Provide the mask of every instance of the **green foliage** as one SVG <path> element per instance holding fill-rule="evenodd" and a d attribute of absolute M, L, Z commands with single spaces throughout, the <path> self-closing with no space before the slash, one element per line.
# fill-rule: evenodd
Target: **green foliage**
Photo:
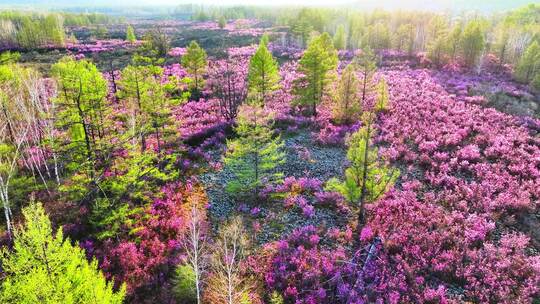
<path fill-rule="evenodd" d="M 129 110 L 126 119 L 128 123 L 129 129 L 126 140 L 130 142 L 132 147 L 136 146 L 136 142 L 140 141 L 140 147 L 143 152 L 146 148 L 146 139 L 149 133 L 153 133 L 158 144 L 158 150 L 160 150 L 160 145 L 165 136 L 169 135 L 173 131 L 164 127 L 171 125 L 170 116 L 170 109 L 171 101 L 165 96 L 165 89 L 161 84 L 163 69 L 159 67 L 150 65 L 146 66 L 135 66 L 129 65 L 121 73 L 121 78 L 119 85 L 118 97 L 126 101 L 126 106 Z"/>
<path fill-rule="evenodd" d="M 366 98 L 375 90 L 374 84 L 373 77 L 377 69 L 376 58 L 371 49 L 367 48 L 362 51 L 359 57 L 356 58 L 356 63 L 361 74 L 361 85 L 360 83 L 361 91 L 361 96 L 362 106 L 366 103 Z"/>
<path fill-rule="evenodd" d="M 284 304 L 284 301 L 283 296 L 276 291 L 274 291 L 270 296 L 270 304 Z"/>
<path fill-rule="evenodd" d="M 108 38 L 109 34 L 107 27 L 106 27 L 102 25 L 99 25 L 95 27 L 93 31 L 93 35 L 98 39 L 104 39 Z"/>
<path fill-rule="evenodd" d="M 525 83 L 529 83 L 533 80 L 540 75 L 540 46 L 537 41 L 533 41 L 527 48 L 516 67 L 515 72 L 515 78 L 520 81 Z"/>
<path fill-rule="evenodd" d="M 52 67 L 51 71 L 58 83 L 60 93 L 55 101 L 59 106 L 60 112 L 57 119 L 59 127 L 70 130 L 71 140 L 67 147 L 73 161 L 72 165 L 76 167 L 81 164 L 86 164 L 88 168 L 94 169 L 94 161 L 102 156 L 110 145 L 106 137 L 107 126 L 111 123 L 107 120 L 107 114 L 110 110 L 106 101 L 108 86 L 107 82 L 94 64 L 85 60 L 78 61 L 71 57 L 64 57 Z"/>
<path fill-rule="evenodd" d="M 251 57 L 249 66 L 248 77 L 248 87 L 251 98 L 256 102 L 265 103 L 269 93 L 275 90 L 279 87 L 280 76 L 277 62 L 267 48 L 268 40 L 268 36 L 263 36 L 260 44 L 255 54 Z"/>
<path fill-rule="evenodd" d="M 193 303 L 197 303 L 196 285 L 195 278 L 195 273 L 192 267 L 188 265 L 178 265 L 175 270 L 175 275 L 174 279 L 173 292 L 180 303 L 188 304 Z"/>
<path fill-rule="evenodd" d="M 218 21 L 218 25 L 220 29 L 224 29 L 227 24 L 227 21 L 224 16 L 220 16 L 219 20 Z"/>
<path fill-rule="evenodd" d="M 151 59 L 154 65 L 161 63 L 160 59 L 165 56 L 166 56 L 170 48 L 170 42 L 168 37 L 161 29 L 157 27 L 150 30 L 146 32 L 143 38 L 144 42 L 143 46 L 140 48 L 139 53 L 144 54 L 143 57 L 147 57 Z"/>
<path fill-rule="evenodd" d="M 137 40 L 134 29 L 131 25 L 128 25 L 126 31 L 126 41 L 133 43 Z"/>
<path fill-rule="evenodd" d="M 224 160 L 225 165 L 233 174 L 236 177 L 227 184 L 227 191 L 231 193 L 242 194 L 246 194 L 253 193 L 256 198 L 261 186 L 266 184 L 280 182 L 283 174 L 275 171 L 277 166 L 284 163 L 285 154 L 282 152 L 283 144 L 279 136 L 275 137 L 269 125 L 268 116 L 258 107 L 243 106 L 239 114 L 235 131 L 237 135 L 236 139 L 227 142 L 227 153 Z"/>
<path fill-rule="evenodd" d="M 196 41 L 191 41 L 187 49 L 186 54 L 182 58 L 182 64 L 187 71 L 192 77 L 194 80 L 192 88 L 199 92 L 203 88 L 204 84 L 203 74 L 205 73 L 208 65 L 207 59 L 207 55 L 204 49 L 202 49 Z"/>
<path fill-rule="evenodd" d="M 321 26 L 320 19 L 315 10 L 306 8 L 303 8 L 299 13 L 297 17 L 292 20 L 291 25 L 291 31 L 295 37 L 297 37 L 300 41 L 301 45 L 305 46 L 309 42 L 309 38 L 311 34 L 315 28 Z"/>
<path fill-rule="evenodd" d="M 485 46 L 485 42 L 483 24 L 479 21 L 475 20 L 470 22 L 466 25 L 461 38 L 460 43 L 462 54 L 466 65 L 470 67 L 474 66 L 483 51 Z"/>
<path fill-rule="evenodd" d="M 448 41 L 446 36 L 441 34 L 438 37 L 431 41 L 428 47 L 428 56 L 431 61 L 437 66 L 440 66 L 445 62 L 444 57 L 448 52 L 449 50 Z"/>
<path fill-rule="evenodd" d="M 265 45 L 268 49 L 268 45 L 270 41 L 270 36 L 266 33 L 264 34 L 263 34 L 260 40 L 260 45 Z"/>
<path fill-rule="evenodd" d="M 388 86 L 385 79 L 383 77 L 379 82 L 377 86 L 377 92 L 378 94 L 376 102 L 374 106 L 374 111 L 376 112 L 380 112 L 385 111 L 388 109 L 389 97 Z"/>
<path fill-rule="evenodd" d="M 84 251 L 77 246 L 73 246 L 68 239 L 64 240 L 61 228 L 53 235 L 51 224 L 41 204 L 32 203 L 22 211 L 25 219 L 25 226 L 15 231 L 13 250 L 3 249 L 0 257 L 5 278 L 2 283 L 0 298 L 3 303 L 118 303 L 122 303 L 125 292 L 125 285 L 117 292 L 113 291 L 112 283 L 107 283 L 102 273 L 98 270 L 97 261 L 87 262 Z"/>
<path fill-rule="evenodd" d="M 124 227 L 130 227 L 134 215 L 144 212 L 141 206 L 151 203 L 156 194 L 159 190 L 159 186 L 178 179 L 180 173 L 173 167 L 177 158 L 173 155 L 163 156 L 160 160 L 154 151 L 146 151 L 142 153 L 138 151 L 133 151 L 123 159 L 117 159 L 110 169 L 120 173 L 103 179 L 99 184 L 99 197 L 95 198 L 91 204 L 89 221 L 93 229 L 91 233 L 99 240 L 117 237 L 121 234 Z"/>
<path fill-rule="evenodd" d="M 397 29 L 394 38 L 396 50 L 405 51 L 410 55 L 414 54 L 413 53 L 414 41 L 416 32 L 416 28 L 411 24 L 401 24 Z"/>
<path fill-rule="evenodd" d="M 131 217 L 132 216 L 142 211 L 138 208 L 132 209 L 126 202 L 117 206 L 109 198 L 98 198 L 93 203 L 89 220 L 93 228 L 96 239 L 101 241 L 106 239 L 118 237 L 120 232 L 125 225 L 129 227 L 132 222 Z"/>
<path fill-rule="evenodd" d="M 358 95 L 360 84 L 359 79 L 357 78 L 355 65 L 351 63 L 343 70 L 334 95 L 334 99 L 333 116 L 335 121 L 339 123 L 346 124 L 358 119 L 361 112 L 360 96 Z"/>
<path fill-rule="evenodd" d="M 392 169 L 385 165 L 383 161 L 379 159 L 378 150 L 373 144 L 372 139 L 374 131 L 373 126 L 375 114 L 371 112 L 365 112 L 363 115 L 363 127 L 354 133 L 349 137 L 347 142 L 349 147 L 347 153 L 347 157 L 351 165 L 345 170 L 345 181 L 340 181 L 336 179 L 331 179 L 327 184 L 327 189 L 341 193 L 350 203 L 355 203 L 359 205 L 360 212 L 362 212 L 363 202 L 372 202 L 378 199 L 395 181 L 399 175 L 398 171 Z"/>
<path fill-rule="evenodd" d="M 327 84 L 331 83 L 338 61 L 337 52 L 333 46 L 332 40 L 328 33 L 324 33 L 311 41 L 299 62 L 298 71 L 304 75 L 295 81 L 294 92 L 297 97 L 295 101 L 296 105 L 311 106 L 311 114 L 317 116 L 316 106 L 322 102 L 324 97 L 329 93 Z"/>
<path fill-rule="evenodd" d="M 337 29 L 333 39 L 335 49 L 342 50 L 346 49 L 347 45 L 347 38 L 345 30 L 345 28 L 343 25 L 339 25 Z"/>
<path fill-rule="evenodd" d="M 0 54 L 0 65 L 13 64 L 19 61 L 21 55 L 17 52 L 13 52 L 7 51 Z"/>
<path fill-rule="evenodd" d="M 459 23 L 455 24 L 449 34 L 448 33 L 447 41 L 449 45 L 450 53 L 451 58 L 454 59 L 457 54 L 457 52 L 461 43 L 463 33 L 462 24 L 458 22 Z"/>
<path fill-rule="evenodd" d="M 390 48 L 391 37 L 389 28 L 387 23 L 382 22 L 378 22 L 369 26 L 365 35 L 364 39 L 364 45 L 372 49 L 377 50 L 387 49 Z"/>

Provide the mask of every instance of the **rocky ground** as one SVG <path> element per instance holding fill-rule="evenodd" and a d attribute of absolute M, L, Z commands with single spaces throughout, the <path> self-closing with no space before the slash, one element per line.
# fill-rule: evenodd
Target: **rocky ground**
<path fill-rule="evenodd" d="M 321 226 L 331 227 L 340 225 L 342 215 L 338 214 L 335 210 L 316 206 L 314 215 L 310 217 L 304 216 L 299 208 L 284 208 L 283 203 L 274 201 L 255 205 L 247 203 L 238 202 L 225 191 L 225 185 L 235 177 L 226 168 L 218 171 L 211 170 L 199 176 L 200 181 L 205 185 L 210 205 L 209 213 L 213 223 L 218 224 L 226 219 L 237 211 L 243 214 L 246 222 L 254 227 L 254 231 L 260 231 L 255 240 L 260 244 L 279 239 L 299 227 L 311 224 Z M 322 146 L 315 143 L 312 138 L 310 130 L 302 129 L 296 133 L 283 136 L 286 153 L 286 162 L 277 169 L 286 176 L 317 178 L 323 182 L 332 177 L 341 177 L 346 161 L 346 151 L 344 147 L 328 146 Z"/>

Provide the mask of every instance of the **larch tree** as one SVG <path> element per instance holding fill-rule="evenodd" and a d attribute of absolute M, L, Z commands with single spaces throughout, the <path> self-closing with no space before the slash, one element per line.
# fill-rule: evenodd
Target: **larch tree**
<path fill-rule="evenodd" d="M 407 54 L 412 55 L 414 50 L 414 45 L 416 30 L 412 24 L 401 24 L 397 29 L 395 34 L 394 39 L 395 46 L 398 50 L 407 52 Z"/>
<path fill-rule="evenodd" d="M 106 281 L 105 277 L 98 269 L 97 261 L 88 262 L 84 251 L 78 245 L 73 246 L 69 239 L 64 239 L 61 228 L 54 235 L 51 223 L 41 204 L 32 203 L 23 210 L 25 225 L 15 230 L 13 250 L 2 249 L 0 259 L 2 263 L 2 269 L 5 276 L 1 286 L 0 300 L 4 303 L 94 303 L 109 304 L 122 303 L 125 293 L 125 285 L 121 287 L 119 291 L 114 291 L 112 283 Z"/>
<path fill-rule="evenodd" d="M 382 112 L 388 110 L 389 102 L 389 93 L 388 86 L 386 80 L 383 78 L 378 81 L 377 88 L 376 87 L 377 93 L 377 98 L 374 107 L 374 111 L 377 113 Z"/>
<path fill-rule="evenodd" d="M 361 74 L 360 84 L 361 96 L 362 107 L 365 106 L 367 97 L 372 93 L 375 87 L 373 77 L 377 69 L 376 58 L 371 49 L 367 48 L 356 58 L 356 63 Z"/>
<path fill-rule="evenodd" d="M 184 67 L 194 80 L 192 89 L 193 88 L 196 92 L 200 92 L 204 85 L 204 80 L 203 75 L 205 74 L 208 64 L 207 59 L 207 55 L 204 49 L 202 49 L 196 41 L 191 41 L 187 49 L 186 54 L 182 58 L 181 62 Z"/>
<path fill-rule="evenodd" d="M 358 209 L 358 221 L 359 225 L 363 224 L 365 220 L 364 207 L 365 203 L 373 202 L 386 192 L 390 186 L 394 183 L 399 174 L 399 170 L 394 170 L 387 166 L 383 160 L 379 158 L 377 147 L 373 143 L 373 137 L 375 132 L 375 128 L 374 124 L 376 116 L 376 112 L 364 112 L 362 117 L 363 127 L 351 135 L 347 140 L 348 146 L 347 156 L 350 165 L 345 171 L 345 177 L 343 182 L 336 179 L 329 180 L 327 184 L 327 189 L 341 193 L 351 204 L 356 204 Z"/>
<path fill-rule="evenodd" d="M 516 67 L 514 76 L 518 80 L 524 83 L 530 83 L 540 72 L 540 46 L 537 41 L 533 41 L 528 47 L 520 59 L 518 64 Z"/>
<path fill-rule="evenodd" d="M 437 66 L 441 66 L 445 61 L 445 56 L 449 52 L 449 47 L 446 34 L 440 31 L 440 35 L 429 42 L 428 49 L 428 56 L 431 61 Z"/>
<path fill-rule="evenodd" d="M 130 42 L 132 44 L 137 41 L 136 35 L 134 29 L 131 25 L 128 25 L 126 31 L 126 41 Z"/>
<path fill-rule="evenodd" d="M 298 71 L 303 75 L 295 81 L 293 90 L 296 97 L 295 104 L 310 107 L 312 116 L 317 116 L 317 107 L 329 93 L 328 85 L 331 84 L 338 61 L 337 53 L 333 46 L 332 40 L 328 33 L 324 33 L 311 41 L 299 62 Z"/>
<path fill-rule="evenodd" d="M 345 50 L 347 46 L 347 37 L 346 33 L 345 28 L 343 25 L 339 25 L 333 38 L 334 46 L 337 50 Z"/>
<path fill-rule="evenodd" d="M 463 32 L 463 26 L 461 22 L 458 22 L 453 26 L 451 30 L 448 34 L 446 39 L 449 46 L 449 55 L 453 61 L 456 57 L 460 48 Z"/>
<path fill-rule="evenodd" d="M 130 65 L 121 72 L 121 79 L 119 83 L 120 89 L 118 93 L 119 98 L 126 102 L 126 107 L 129 111 L 128 123 L 130 131 L 127 139 L 131 139 L 133 147 L 139 139 L 141 151 L 145 151 L 147 147 L 147 138 L 149 134 L 153 133 L 157 144 L 158 152 L 160 149 L 165 126 L 169 123 L 170 109 L 164 90 L 160 82 L 163 72 L 162 68 L 154 66 L 132 66 Z"/>
<path fill-rule="evenodd" d="M 263 105 L 267 102 L 268 94 L 276 90 L 279 86 L 280 77 L 279 72 L 278 63 L 267 48 L 268 38 L 261 39 L 261 42 L 257 50 L 250 60 L 248 74 L 248 88 L 252 101 Z"/>
<path fill-rule="evenodd" d="M 71 57 L 65 57 L 52 67 L 52 73 L 58 82 L 59 94 L 55 101 L 61 110 L 58 114 L 60 127 L 69 130 L 70 140 L 68 151 L 72 156 L 74 164 L 86 163 L 92 177 L 94 173 L 95 162 L 105 151 L 109 144 L 106 139 L 108 105 L 106 100 L 107 92 L 107 82 L 94 64 L 85 60 L 78 61 Z"/>
<path fill-rule="evenodd" d="M 220 17 L 218 21 L 218 25 L 220 29 L 224 29 L 227 24 L 227 21 L 223 15 L 221 16 Z"/>
<path fill-rule="evenodd" d="M 465 26 L 460 42 L 461 49 L 463 58 L 467 66 L 472 67 L 476 64 L 484 49 L 485 45 L 485 41 L 483 27 L 480 21 L 471 21 Z"/>
<path fill-rule="evenodd" d="M 251 196 L 254 200 L 258 197 L 260 188 L 264 185 L 274 183 L 281 180 L 283 174 L 275 171 L 277 166 L 284 163 L 285 154 L 282 150 L 283 144 L 279 136 L 274 136 L 274 132 L 270 129 L 271 116 L 258 106 L 243 105 L 238 116 L 235 130 L 237 138 L 227 142 L 227 152 L 224 159 L 225 167 L 229 169 L 236 178 L 230 181 L 227 185 L 227 192 Z"/>
<path fill-rule="evenodd" d="M 351 63 L 343 70 L 340 78 L 337 84 L 334 95 L 333 116 L 337 123 L 348 124 L 358 119 L 362 109 L 360 102 L 361 100 L 359 94 L 360 82 L 356 74 L 355 64 Z"/>

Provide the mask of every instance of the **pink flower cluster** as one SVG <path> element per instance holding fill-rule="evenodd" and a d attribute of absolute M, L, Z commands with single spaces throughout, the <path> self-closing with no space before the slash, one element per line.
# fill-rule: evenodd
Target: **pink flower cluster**
<path fill-rule="evenodd" d="M 408 181 L 389 194 L 385 199 L 370 208 L 374 215 L 369 225 L 382 239 L 386 248 L 400 257 L 414 275 L 430 274 L 431 278 L 422 281 L 421 287 L 437 282 L 450 286 L 459 283 L 465 290 L 463 296 L 476 302 L 527 303 L 540 289 L 540 255 L 526 255 L 528 239 L 523 232 L 515 233 L 497 223 L 513 226 L 511 218 L 537 210 L 540 196 L 540 140 L 530 136 L 527 129 L 513 117 L 496 111 L 453 99 L 426 70 L 410 71 L 387 71 L 386 75 L 389 83 L 393 109 L 381 119 L 378 142 L 386 146 L 380 151 L 391 159 L 404 165 L 405 171 L 401 173 Z"/>

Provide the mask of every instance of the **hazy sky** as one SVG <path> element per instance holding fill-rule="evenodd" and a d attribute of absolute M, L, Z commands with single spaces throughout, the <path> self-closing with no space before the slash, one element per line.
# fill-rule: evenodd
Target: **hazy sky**
<path fill-rule="evenodd" d="M 321 6 L 339 6 L 349 4 L 353 4 L 358 7 L 363 8 L 407 9 L 424 10 L 444 10 L 448 9 L 457 10 L 461 10 L 474 9 L 482 11 L 492 11 L 510 9 L 515 8 L 530 3 L 538 3 L 538 0 L 0 0 L 0 5 L 17 5 L 47 7 L 56 8 L 64 6 L 86 6 L 90 7 L 107 6 L 128 6 L 155 5 L 175 5 L 191 3 L 210 5 L 232 5 L 236 4 L 251 5 L 291 5 L 308 6 L 312 5 Z"/>

